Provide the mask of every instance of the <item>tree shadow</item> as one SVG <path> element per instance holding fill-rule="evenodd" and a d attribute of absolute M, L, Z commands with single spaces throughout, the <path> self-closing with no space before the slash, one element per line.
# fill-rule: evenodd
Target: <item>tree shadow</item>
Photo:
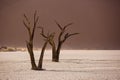
<path fill-rule="evenodd" d="M 82 71 L 84 70 L 45 70 L 45 71 L 58 72 L 90 72 L 88 71 L 84 71 L 86 70 Z"/>

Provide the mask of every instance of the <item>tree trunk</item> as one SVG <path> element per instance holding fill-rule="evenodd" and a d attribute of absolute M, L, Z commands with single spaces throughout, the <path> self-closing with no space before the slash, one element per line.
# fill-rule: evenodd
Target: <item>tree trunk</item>
<path fill-rule="evenodd" d="M 38 68 L 39 70 L 43 70 L 42 67 L 44 54 L 45 49 L 47 45 L 48 41 L 47 40 L 44 44 L 44 45 L 42 49 L 41 54 L 39 59 Z"/>
<path fill-rule="evenodd" d="M 52 60 L 54 62 L 59 62 L 59 54 L 55 53 L 54 54 Z"/>
<path fill-rule="evenodd" d="M 33 48 L 32 44 L 28 43 L 27 42 L 27 47 L 30 57 L 31 62 L 32 70 L 37 70 L 37 66 L 36 65 L 34 56 L 33 52 Z"/>
<path fill-rule="evenodd" d="M 55 45 L 52 45 L 52 61 L 55 62 L 56 58 L 57 53 L 56 55 L 56 49 Z"/>
<path fill-rule="evenodd" d="M 60 51 L 61 49 L 62 43 L 59 43 L 57 49 L 53 54 L 52 61 L 55 62 L 59 62 Z"/>

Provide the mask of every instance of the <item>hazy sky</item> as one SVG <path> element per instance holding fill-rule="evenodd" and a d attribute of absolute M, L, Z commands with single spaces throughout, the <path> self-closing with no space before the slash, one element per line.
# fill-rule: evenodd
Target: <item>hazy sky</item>
<path fill-rule="evenodd" d="M 78 32 L 82 34 L 75 36 L 74 35 L 71 39 L 67 40 L 65 44 L 64 43 L 64 48 L 77 49 L 96 49 L 94 48 L 101 49 L 120 49 L 120 0 L 0 0 L 0 46 L 4 46 L 3 45 L 19 47 L 25 46 L 25 40 L 27 40 L 27 36 L 28 36 L 25 28 L 22 22 L 23 18 L 23 13 L 29 14 L 28 15 L 30 19 L 36 9 L 38 12 L 39 18 L 40 16 L 39 25 L 43 25 L 46 29 L 46 33 L 52 31 L 52 32 L 56 31 L 58 34 L 59 30 L 53 20 L 57 20 L 61 25 L 64 25 L 71 22 L 74 22 L 74 25 L 71 26 L 68 31 L 71 32 Z M 36 33 L 35 42 L 35 46 L 37 47 L 42 46 L 43 41 L 44 42 L 42 37 L 40 37 L 39 32 L 41 30 L 37 30 Z"/>

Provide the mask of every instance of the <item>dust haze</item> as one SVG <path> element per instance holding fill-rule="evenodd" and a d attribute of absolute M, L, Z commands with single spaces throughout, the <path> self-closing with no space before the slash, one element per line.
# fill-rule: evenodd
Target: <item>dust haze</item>
<path fill-rule="evenodd" d="M 59 29 L 58 29 L 56 24 L 55 24 L 54 20 L 56 20 L 62 25 L 64 25 L 71 22 L 75 23 L 69 28 L 69 32 L 78 32 L 81 34 L 79 35 L 74 36 L 70 39 L 64 44 L 64 48 L 71 49 L 120 49 L 120 1 L 118 0 L 0 0 L 0 46 L 6 46 L 21 47 L 25 47 L 25 39 L 26 41 L 28 37 L 28 35 L 24 26 L 22 22 L 23 18 L 23 14 L 26 13 L 31 19 L 35 10 L 39 11 L 38 12 L 39 18 L 40 16 L 39 25 L 43 25 L 46 29 L 46 33 L 48 32 L 52 32 L 56 31 L 58 34 Z M 37 30 L 36 33 L 35 42 L 35 46 L 37 47 L 41 47 L 43 42 L 43 38 L 39 36 L 40 30 Z"/>

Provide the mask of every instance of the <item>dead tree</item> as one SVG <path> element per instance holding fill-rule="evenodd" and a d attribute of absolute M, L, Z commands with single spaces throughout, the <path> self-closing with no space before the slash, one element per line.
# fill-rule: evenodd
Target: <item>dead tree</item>
<path fill-rule="evenodd" d="M 43 37 L 45 41 L 43 46 L 42 49 L 39 60 L 38 64 L 38 68 L 39 70 L 43 70 L 42 67 L 44 54 L 46 47 L 48 43 L 52 37 L 52 35 L 53 33 L 45 35 L 43 27 L 38 27 L 41 29 L 41 33 L 40 33 L 42 37 Z"/>
<path fill-rule="evenodd" d="M 31 65 L 33 70 L 37 70 L 38 69 L 36 64 L 35 61 L 33 49 L 33 44 L 34 36 L 36 28 L 39 18 L 37 15 L 36 11 L 35 10 L 34 17 L 33 24 L 29 21 L 28 17 L 24 14 L 24 18 L 23 23 L 27 30 L 29 35 L 29 39 L 30 40 L 26 41 L 27 49 L 29 53 L 31 62 Z"/>
<path fill-rule="evenodd" d="M 55 62 L 59 62 L 59 57 L 61 48 L 64 42 L 70 37 L 74 35 L 80 34 L 78 33 L 66 33 L 66 29 L 71 25 L 74 23 L 70 23 L 62 27 L 56 20 L 55 22 L 60 30 L 60 34 L 59 32 L 58 38 L 57 45 L 55 44 L 54 37 L 53 38 L 49 40 L 49 42 L 52 47 L 52 61 Z"/>

